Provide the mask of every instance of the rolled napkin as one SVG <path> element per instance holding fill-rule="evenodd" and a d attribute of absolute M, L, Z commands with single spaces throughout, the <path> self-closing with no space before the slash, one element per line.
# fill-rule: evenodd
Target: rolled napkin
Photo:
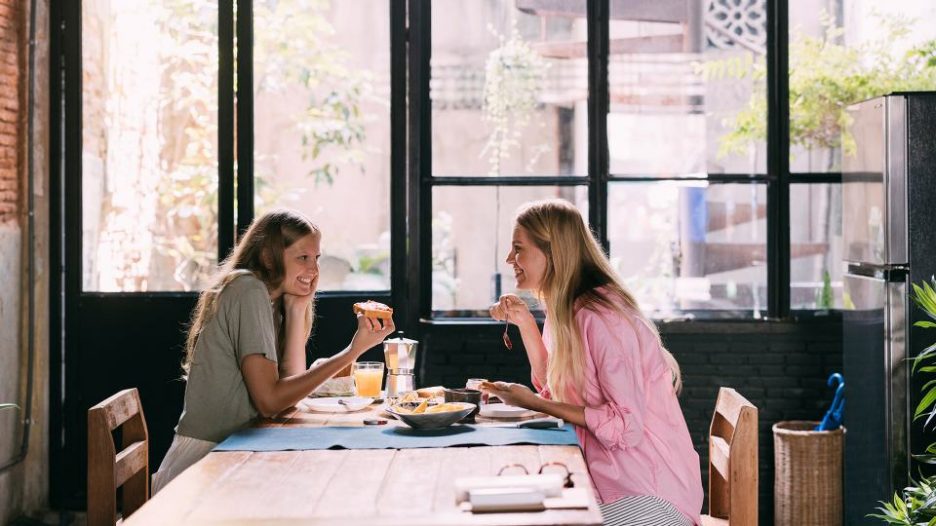
<path fill-rule="evenodd" d="M 542 491 L 529 488 L 486 488 L 470 490 L 469 495 L 470 508 L 473 513 L 527 511 L 545 511 L 544 498 Z"/>
<path fill-rule="evenodd" d="M 549 474 L 515 475 L 477 477 L 459 477 L 454 482 L 456 503 L 470 500 L 470 493 L 475 490 L 490 490 L 502 488 L 529 490 L 538 492 L 544 497 L 559 497 L 562 493 L 565 478 L 561 475 L 549 472 Z"/>

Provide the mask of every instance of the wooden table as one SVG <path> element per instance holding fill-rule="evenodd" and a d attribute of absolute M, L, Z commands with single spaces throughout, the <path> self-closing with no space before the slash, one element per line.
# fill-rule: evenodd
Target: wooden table
<path fill-rule="evenodd" d="M 268 452 L 213 452 L 179 476 L 123 523 L 128 525 L 167 524 L 331 524 L 371 526 L 410 525 L 599 525 L 601 519 L 582 454 L 577 446 L 495 446 L 491 447 L 468 447 L 366 450 L 319 450 Z M 454 479 L 464 476 L 495 475 L 503 465 L 522 463 L 532 474 L 547 461 L 562 461 L 572 470 L 574 484 L 589 493 L 589 509 L 549 509 L 545 511 L 473 514 L 457 507 L 454 498 Z M 301 405 L 275 419 L 263 422 L 260 426 L 361 426 L 365 418 L 380 418 L 378 406 L 350 414 L 323 414 L 309 412 Z M 404 425 L 390 419 L 387 425 Z"/>

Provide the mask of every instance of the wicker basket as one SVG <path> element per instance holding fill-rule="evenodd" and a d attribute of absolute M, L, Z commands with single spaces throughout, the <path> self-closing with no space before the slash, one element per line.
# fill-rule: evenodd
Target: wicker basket
<path fill-rule="evenodd" d="M 841 526 L 843 521 L 843 451 L 845 430 L 844 426 L 834 431 L 813 431 L 818 422 L 800 421 L 777 422 L 773 427 L 775 460 L 774 503 L 774 526 L 801 525 L 823 526 L 830 525 Z"/>

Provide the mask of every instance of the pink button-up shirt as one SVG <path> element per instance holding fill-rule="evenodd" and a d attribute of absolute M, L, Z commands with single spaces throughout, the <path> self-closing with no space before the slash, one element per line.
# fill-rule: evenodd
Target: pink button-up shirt
<path fill-rule="evenodd" d="M 583 339 L 586 363 L 583 401 L 579 395 L 569 402 L 585 406 L 586 428 L 575 427 L 600 502 L 609 503 L 626 496 L 651 495 L 665 499 L 699 525 L 703 498 L 699 457 L 694 448 L 672 384 L 672 374 L 665 362 L 655 335 L 639 318 L 601 307 L 597 311 L 581 309 L 574 315 Z M 533 383 L 542 396 L 549 397 L 548 390 L 534 372 Z M 544 342 L 548 353 L 552 352 L 548 316 L 544 332 Z"/>

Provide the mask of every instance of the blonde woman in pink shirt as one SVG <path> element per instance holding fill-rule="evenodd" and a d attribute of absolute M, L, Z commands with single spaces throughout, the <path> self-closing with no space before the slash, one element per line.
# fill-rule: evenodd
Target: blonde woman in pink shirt
<path fill-rule="evenodd" d="M 655 325 L 642 314 L 633 296 L 625 289 L 576 207 L 563 200 L 548 200 L 527 204 L 518 212 L 507 262 L 513 266 L 518 289 L 533 291 L 543 303 L 547 314 L 542 336 L 526 303 L 516 295 L 506 294 L 489 310 L 496 320 L 507 320 L 518 327 L 532 368 L 532 382 L 538 394 L 521 384 L 485 382 L 481 389 L 509 404 L 546 413 L 574 424 L 602 510 L 605 525 L 699 525 L 703 496 L 700 465 L 676 396 L 681 386 L 680 369 L 672 355 L 663 347 Z"/>

